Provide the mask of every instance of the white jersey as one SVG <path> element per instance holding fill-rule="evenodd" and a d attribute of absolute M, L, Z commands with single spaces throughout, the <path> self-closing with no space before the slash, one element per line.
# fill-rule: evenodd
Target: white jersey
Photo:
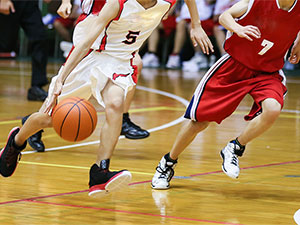
<path fill-rule="evenodd" d="M 149 37 L 152 32 L 159 24 L 164 16 L 175 2 L 175 0 L 157 0 L 157 3 L 153 7 L 146 9 L 139 3 L 135 0 L 119 0 L 120 6 L 120 12 L 117 18 L 111 21 L 102 32 L 93 44 L 92 49 L 100 51 L 107 54 L 118 58 L 127 60 L 132 58 L 134 53 L 140 48 L 145 40 Z M 91 21 L 102 8 L 105 3 L 105 1 L 98 0 L 98 8 L 97 5 L 97 0 L 84 0 L 82 3 L 82 7 L 83 11 L 86 15 L 86 17 L 76 25 L 73 36 L 73 42 L 75 46 L 85 37 L 87 29 L 94 29 L 88 26 L 89 21 Z M 103 4 L 99 8 L 99 4 Z M 92 10 L 94 6 L 96 9 Z"/>
<path fill-rule="evenodd" d="M 197 9 L 199 14 L 200 20 L 203 21 L 208 19 L 212 17 L 214 5 L 213 4 L 209 4 L 204 0 L 196 0 Z M 180 14 L 176 19 L 177 23 L 178 22 L 182 20 L 189 19 L 191 18 L 189 12 L 188 8 L 186 4 L 187 3 L 184 3 L 181 9 Z"/>
<path fill-rule="evenodd" d="M 240 0 L 217 0 L 215 4 L 214 15 L 219 15 L 221 14 L 232 6 Z"/>

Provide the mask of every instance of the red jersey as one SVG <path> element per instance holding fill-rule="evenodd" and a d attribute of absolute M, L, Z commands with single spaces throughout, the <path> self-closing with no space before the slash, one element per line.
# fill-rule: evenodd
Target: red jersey
<path fill-rule="evenodd" d="M 261 33 L 261 38 L 257 39 L 252 37 L 253 41 L 252 42 L 244 38 L 240 38 L 236 34 L 232 34 L 225 42 L 224 47 L 227 53 L 231 55 L 236 60 L 252 70 L 267 72 L 274 72 L 282 69 L 284 62 L 284 56 L 295 40 L 300 29 L 300 0 L 295 0 L 294 4 L 288 12 L 280 8 L 278 0 L 250 0 L 247 12 L 236 21 L 242 26 L 251 25 L 258 27 Z"/>

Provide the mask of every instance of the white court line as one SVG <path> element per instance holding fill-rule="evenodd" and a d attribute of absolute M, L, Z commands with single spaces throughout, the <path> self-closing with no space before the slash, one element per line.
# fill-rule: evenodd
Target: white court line
<path fill-rule="evenodd" d="M 185 99 L 173 94 L 167 92 L 154 89 L 141 86 L 136 86 L 137 89 L 154 93 L 166 96 L 176 100 L 177 101 L 181 102 L 185 107 L 187 106 L 189 102 Z M 97 141 L 93 141 L 76 144 L 63 146 L 56 147 L 50 148 L 45 149 L 45 151 L 53 151 L 57 150 L 73 148 L 78 147 L 92 145 L 101 143 L 100 142 L 98 139 Z M 166 124 L 156 127 L 149 129 L 147 129 L 150 133 L 170 127 L 182 122 L 184 119 L 183 117 L 179 117 L 179 118 Z M 26 151 L 21 153 L 24 155 L 25 154 L 29 154 L 36 153 L 36 151 Z M 118 138 L 120 139 L 124 139 L 125 137 L 126 136 L 122 135 Z"/>

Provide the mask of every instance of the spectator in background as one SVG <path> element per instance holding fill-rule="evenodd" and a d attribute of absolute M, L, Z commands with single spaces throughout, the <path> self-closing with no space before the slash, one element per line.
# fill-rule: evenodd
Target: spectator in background
<path fill-rule="evenodd" d="M 155 68 L 160 66 L 160 61 L 158 55 L 158 47 L 160 39 L 161 38 L 169 38 L 176 28 L 176 15 L 178 11 L 180 11 L 181 5 L 182 7 L 183 1 L 178 1 L 173 7 L 169 13 L 165 17 L 160 24 L 153 32 L 147 40 L 148 46 L 148 50 L 144 55 L 142 59 L 144 68 L 145 67 L 151 67 Z"/>
<path fill-rule="evenodd" d="M 70 14 L 69 17 L 65 18 L 60 17 L 60 16 L 54 20 L 54 24 L 53 24 L 55 29 L 59 34 L 62 38 L 64 40 L 60 43 L 60 47 L 63 52 L 63 56 L 66 58 L 71 50 L 73 45 L 72 40 L 72 35 L 76 21 L 79 16 L 82 12 L 81 6 L 81 0 L 74 0 L 72 4 L 72 9 Z"/>
<path fill-rule="evenodd" d="M 226 53 L 223 47 L 223 44 L 226 38 L 226 30 L 223 26 L 219 24 L 218 20 L 220 15 L 232 6 L 240 0 L 216 0 L 216 2 L 214 10 L 214 15 L 213 17 L 215 25 L 214 25 L 213 29 L 213 33 L 216 40 L 216 43 L 220 52 L 221 57 L 222 56 Z"/>
<path fill-rule="evenodd" d="M 179 54 L 184 44 L 186 35 L 186 28 L 190 21 L 190 16 L 186 4 L 184 4 L 181 9 L 180 14 L 176 19 L 177 23 L 176 30 L 174 45 L 172 53 L 169 57 L 167 62 L 166 67 L 170 69 L 180 68 L 181 61 Z M 212 36 L 213 22 L 211 18 L 213 13 L 214 1 L 210 0 L 196 0 L 197 7 L 201 22 L 201 24 L 208 36 Z M 207 62 L 207 58 L 202 53 L 198 45 L 195 49 L 195 54 L 193 58 L 188 61 L 183 63 L 183 69 L 189 71 L 197 71 L 201 68 L 208 66 Z M 212 60 L 214 63 L 215 59 Z"/>
<path fill-rule="evenodd" d="M 0 3 L 0 52 L 12 52 L 17 48 L 20 26 L 24 30 L 25 34 L 29 40 L 31 46 L 32 68 L 31 86 L 28 91 L 27 99 L 35 101 L 44 101 L 47 96 L 47 92 L 41 88 L 48 83 L 46 72 L 48 54 L 47 49 L 47 38 L 40 11 L 37 0 L 21 1 L 1 0 Z"/>

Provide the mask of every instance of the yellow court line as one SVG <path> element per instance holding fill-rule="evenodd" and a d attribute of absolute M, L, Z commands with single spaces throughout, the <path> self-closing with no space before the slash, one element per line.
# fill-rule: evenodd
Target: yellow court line
<path fill-rule="evenodd" d="M 142 112 L 159 111 L 167 110 L 174 111 L 183 111 L 186 109 L 184 108 L 168 107 L 163 106 L 159 107 L 151 107 L 147 108 L 133 109 L 128 111 L 132 113 Z M 7 121 L 0 121 L 0 125 L 14 124 L 19 123 L 22 121 L 20 120 L 9 120 Z M 103 113 L 105 112 L 99 112 L 96 114 L 101 115 L 105 114 Z"/>
<path fill-rule="evenodd" d="M 130 113 L 144 112 L 157 111 L 162 111 L 166 110 L 171 111 L 185 111 L 185 108 L 171 107 L 167 107 L 164 106 L 160 107 L 154 107 L 135 109 L 129 110 Z M 292 115 L 289 113 L 281 113 L 279 117 L 282 118 L 292 118 L 296 119 L 300 118 L 300 115 Z M 0 125 L 16 124 L 21 122 L 19 121 L 21 120 L 10 120 L 8 121 L 0 121 Z M 239 115 L 243 115 L 249 113 L 246 111 L 236 111 L 233 114 Z M 105 114 L 103 113 L 105 112 L 99 112 L 96 114 L 101 115 Z"/>
<path fill-rule="evenodd" d="M 64 168 L 79 169 L 83 169 L 88 170 L 91 168 L 87 167 L 75 166 L 68 165 L 54 164 L 44 163 L 34 162 L 24 161 L 20 161 L 18 162 L 22 164 L 33 165 L 43 166 L 56 167 Z M 134 174 L 146 175 L 153 176 L 153 174 L 151 173 L 140 172 L 134 171 L 129 171 Z"/>

